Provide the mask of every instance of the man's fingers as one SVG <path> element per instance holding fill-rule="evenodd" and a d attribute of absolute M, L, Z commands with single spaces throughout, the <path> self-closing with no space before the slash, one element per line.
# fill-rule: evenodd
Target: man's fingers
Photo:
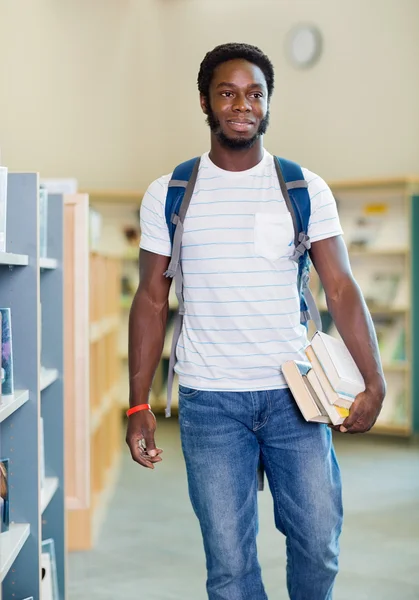
<path fill-rule="evenodd" d="M 157 449 L 155 444 L 154 435 L 154 431 L 149 430 L 144 433 L 144 439 L 146 451 L 149 456 L 153 458 L 157 456 Z"/>
<path fill-rule="evenodd" d="M 342 423 L 340 427 L 340 431 L 344 433 L 350 430 L 355 424 L 359 418 L 361 413 L 360 412 L 357 408 L 357 407 L 353 405 L 350 411 L 350 413 L 343 423 Z"/>
<path fill-rule="evenodd" d="M 145 467 L 153 469 L 154 467 L 152 463 L 150 458 L 146 455 L 144 450 L 140 447 L 138 443 L 134 443 L 129 445 L 131 453 L 132 459 L 136 462 Z"/>

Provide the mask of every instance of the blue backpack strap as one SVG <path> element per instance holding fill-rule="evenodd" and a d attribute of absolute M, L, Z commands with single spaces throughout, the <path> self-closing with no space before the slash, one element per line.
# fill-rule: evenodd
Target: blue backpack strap
<path fill-rule="evenodd" d="M 165 208 L 165 215 L 170 237 L 172 251 L 171 260 L 164 275 L 173 279 L 175 283 L 175 290 L 179 305 L 176 317 L 169 361 L 167 385 L 167 397 L 166 416 L 169 417 L 171 413 L 171 404 L 174 379 L 174 370 L 176 362 L 176 348 L 182 329 L 185 310 L 183 295 L 183 276 L 181 264 L 181 252 L 184 222 L 193 193 L 199 169 L 200 158 L 194 158 L 176 167 L 169 182 Z"/>
<path fill-rule="evenodd" d="M 199 159 L 198 157 L 189 160 L 179 165 L 174 169 L 168 188 L 165 205 L 165 215 L 170 237 L 171 244 L 173 245 L 173 242 L 176 226 L 173 220 L 173 215 L 178 215 L 179 211 L 184 195 L 187 184 L 191 176 L 196 163 Z"/>
<path fill-rule="evenodd" d="M 307 235 L 310 216 L 311 214 L 311 202 L 308 190 L 308 186 L 303 174 L 301 167 L 295 162 L 279 157 L 275 157 L 279 164 L 286 184 L 287 190 L 292 206 L 295 215 L 297 228 L 296 229 L 296 241 L 301 233 Z M 296 248 L 299 245 L 296 242 Z"/>
<path fill-rule="evenodd" d="M 301 322 L 306 325 L 310 317 L 316 322 L 317 328 L 321 330 L 321 320 L 313 298 L 308 286 L 310 265 L 308 251 L 311 245 L 308 233 L 309 222 L 311 213 L 311 200 L 308 190 L 308 186 L 301 168 L 297 163 L 280 157 L 275 157 L 276 168 L 282 192 L 293 220 L 295 237 L 295 251 L 292 258 L 298 263 L 298 286 L 300 298 Z"/>

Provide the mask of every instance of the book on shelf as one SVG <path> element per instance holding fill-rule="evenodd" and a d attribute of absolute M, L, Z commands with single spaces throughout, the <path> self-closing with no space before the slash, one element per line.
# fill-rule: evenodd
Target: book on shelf
<path fill-rule="evenodd" d="M 403 317 L 394 317 L 378 316 L 374 318 L 374 324 L 381 358 L 384 364 L 399 363 L 407 360 L 406 351 L 405 326 Z"/>
<path fill-rule="evenodd" d="M 376 241 L 388 209 L 388 205 L 384 203 L 370 203 L 363 206 L 362 211 L 355 216 L 354 222 L 349 225 L 350 229 L 348 243 L 349 250 L 365 250 L 374 245 Z"/>
<path fill-rule="evenodd" d="M 4 166 L 0 166 L 0 252 L 6 252 L 6 233 L 7 211 L 7 190 L 8 168 Z"/>
<path fill-rule="evenodd" d="M 50 538 L 42 541 L 41 566 L 42 570 L 41 583 L 41 594 L 42 600 L 59 600 L 59 595 L 56 562 L 55 546 L 53 538 Z"/>
<path fill-rule="evenodd" d="M 326 395 L 322 389 L 316 374 L 310 363 L 298 361 L 286 361 L 282 367 L 282 371 L 292 394 L 302 414 L 306 421 L 338 425 L 342 423 L 349 414 L 349 410 L 334 405 L 329 402 Z"/>
<path fill-rule="evenodd" d="M 41 258 L 47 258 L 47 246 L 48 224 L 48 191 L 45 187 L 41 185 L 39 191 L 39 221 L 40 249 L 39 253 Z"/>
<path fill-rule="evenodd" d="M 370 279 L 368 287 L 364 292 L 364 297 L 367 303 L 371 308 L 380 307 L 390 307 L 393 305 L 397 295 L 398 288 L 402 278 L 402 274 L 398 272 L 380 272 L 376 273 L 372 273 Z"/>
<path fill-rule="evenodd" d="M 1 320 L 2 359 L 2 371 L 1 369 L 2 377 L 2 396 L 9 396 L 13 395 L 14 391 L 13 347 L 12 340 L 11 308 L 0 308 Z"/>
<path fill-rule="evenodd" d="M 9 527 L 10 510 L 9 493 L 9 458 L 4 458 L 0 460 L 0 532 L 8 531 Z"/>

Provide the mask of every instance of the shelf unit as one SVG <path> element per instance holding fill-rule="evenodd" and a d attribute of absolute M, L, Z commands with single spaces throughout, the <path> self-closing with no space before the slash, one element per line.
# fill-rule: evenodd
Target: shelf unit
<path fill-rule="evenodd" d="M 121 452 L 121 417 L 118 400 L 119 392 L 119 362 L 117 338 L 119 329 L 120 301 L 119 287 L 120 279 L 120 259 L 89 251 L 89 198 L 85 193 L 65 197 L 65 224 L 67 233 L 65 251 L 66 278 L 65 287 L 66 342 L 68 350 L 66 357 L 66 453 L 68 550 L 88 550 L 93 547 L 106 512 L 107 502 L 114 488 Z"/>
<path fill-rule="evenodd" d="M 414 438 L 419 434 L 419 377 L 417 369 L 412 368 L 418 359 L 419 320 L 412 307 L 418 306 L 419 298 L 419 179 L 410 178 L 331 182 L 330 186 L 336 199 L 352 268 L 366 300 L 379 338 L 384 370 L 388 386 L 387 396 L 380 415 L 371 433 Z M 400 280 L 397 285 L 394 298 L 389 302 L 382 302 L 383 296 L 373 299 L 376 274 L 388 277 L 393 273 L 397 273 Z M 404 356 L 402 360 L 395 358 L 388 339 L 381 342 L 386 325 L 390 328 L 404 332 L 404 339 L 401 345 Z M 325 329 L 332 325 L 322 290 L 314 273 L 312 288 L 315 293 Z M 359 233 L 361 227 L 367 227 L 365 236 L 366 243 L 360 243 Z M 332 327 L 331 332 L 337 335 L 336 330 Z"/>
<path fill-rule="evenodd" d="M 10 530 L 0 534 L 0 576 L 3 599 L 33 596 L 34 600 L 40 600 L 40 560 L 42 539 L 53 537 L 55 543 L 60 600 L 65 600 L 65 555 L 63 441 L 63 342 L 62 276 L 63 202 L 60 195 L 49 195 L 48 226 L 48 250 L 55 264 L 54 269 L 42 270 L 39 255 L 39 178 L 37 173 L 12 173 L 8 177 L 7 220 L 7 253 L 0 253 L 0 306 L 11 308 L 15 394 L 0 403 L 0 440 L 1 456 L 9 459 Z M 45 485 L 41 490 L 40 467 L 40 419 L 42 415 L 44 426 Z M 55 372 L 54 381 L 50 380 L 48 387 L 41 391 L 41 365 Z"/>
<path fill-rule="evenodd" d="M 389 215 L 385 230 L 391 243 L 384 243 L 385 239 L 378 244 L 373 244 L 366 249 L 350 248 L 350 258 L 356 275 L 363 270 L 364 265 L 370 262 L 389 265 L 393 263 L 401 265 L 406 279 L 405 301 L 391 306 L 377 306 L 369 303 L 370 312 L 375 323 L 384 318 L 403 320 L 406 334 L 405 348 L 406 360 L 382 360 L 386 377 L 391 382 L 402 382 L 405 393 L 405 414 L 394 419 L 390 409 L 394 399 L 391 386 L 382 412 L 371 433 L 409 437 L 419 436 L 419 370 L 413 368 L 419 352 L 418 342 L 419 336 L 419 317 L 417 311 L 412 311 L 411 307 L 419 305 L 419 235 L 414 236 L 414 231 L 419 231 L 419 179 L 414 177 L 401 177 L 389 179 L 375 179 L 355 181 L 331 181 L 330 186 L 337 199 L 341 216 L 347 213 L 353 203 L 358 208 L 365 203 L 381 203 L 388 204 Z M 177 305 L 173 290 L 169 305 L 169 317 L 163 353 L 153 381 L 150 399 L 156 412 L 162 411 L 166 403 L 167 389 L 166 384 L 168 363 L 173 332 L 172 318 Z M 142 195 L 136 192 L 108 192 L 96 191 L 92 193 L 97 202 L 131 202 Z M 317 297 L 317 303 L 326 327 L 331 323 L 324 298 L 314 275 L 312 289 Z M 126 409 L 128 394 L 128 379 L 125 371 L 121 387 L 121 396 L 122 406 Z M 126 334 L 120 340 L 119 356 L 126 364 L 128 353 Z M 125 296 L 120 299 L 122 311 L 126 318 L 132 302 L 132 297 Z M 394 231 L 394 224 L 398 219 L 397 212 L 400 208 L 405 218 L 401 233 Z M 124 257 L 126 263 L 136 261 L 135 253 L 131 252 Z M 173 404 L 174 412 L 177 407 L 177 387 L 175 382 Z M 368 282 L 361 281 L 361 289 L 365 292 Z M 346 224 L 343 218 L 343 227 L 346 233 Z"/>

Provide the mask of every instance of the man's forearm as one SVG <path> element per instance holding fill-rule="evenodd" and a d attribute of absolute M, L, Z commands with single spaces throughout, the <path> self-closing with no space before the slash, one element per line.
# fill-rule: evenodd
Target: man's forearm
<path fill-rule="evenodd" d="M 328 309 L 342 338 L 355 361 L 363 376 L 366 386 L 380 392 L 385 392 L 385 383 L 375 330 L 371 317 L 358 285 L 349 276 L 347 281 L 340 289 L 337 295 L 333 298 L 327 298 Z"/>
<path fill-rule="evenodd" d="M 168 310 L 168 303 L 156 304 L 140 286 L 134 298 L 129 317 L 129 376 L 130 394 L 129 401 L 131 406 L 148 402 L 149 393 L 154 375 L 161 357 L 164 341 Z"/>

